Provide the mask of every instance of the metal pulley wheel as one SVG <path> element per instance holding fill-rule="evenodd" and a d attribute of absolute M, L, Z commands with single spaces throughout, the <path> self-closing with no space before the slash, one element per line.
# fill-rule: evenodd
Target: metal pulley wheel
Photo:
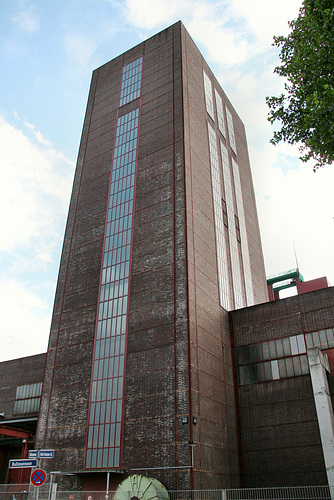
<path fill-rule="evenodd" d="M 156 479 L 140 475 L 131 475 L 124 479 L 119 485 L 114 495 L 113 500 L 169 500 L 169 495 L 164 485 Z"/>

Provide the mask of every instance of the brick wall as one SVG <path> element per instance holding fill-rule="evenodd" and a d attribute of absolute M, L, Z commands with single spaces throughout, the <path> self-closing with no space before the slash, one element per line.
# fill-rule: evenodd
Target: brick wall
<path fill-rule="evenodd" d="M 240 430 L 242 441 L 242 454 L 244 466 L 245 485 L 249 487 L 257 486 L 327 484 L 327 482 L 310 376 L 302 376 L 241 386 L 238 391 L 240 415 Z M 334 323 L 334 287 L 321 290 L 232 312 L 232 320 L 235 343 L 236 347 L 295 335 L 332 327 Z"/>

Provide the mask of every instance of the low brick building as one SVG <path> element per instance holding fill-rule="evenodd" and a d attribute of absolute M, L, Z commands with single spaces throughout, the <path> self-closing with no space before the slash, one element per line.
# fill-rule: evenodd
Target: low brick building
<path fill-rule="evenodd" d="M 18 458 L 26 458 L 29 449 L 34 448 L 36 429 L 38 418 L 46 355 L 44 353 L 39 355 L 16 359 L 0 363 L 0 483 L 29 482 L 30 469 L 8 469 L 8 460 Z"/>
<path fill-rule="evenodd" d="M 242 450 L 243 471 L 246 486 L 327 484 L 327 480 L 319 429 L 309 368 L 307 349 L 318 346 L 328 356 L 330 368 L 334 369 L 333 359 L 334 349 L 334 288 L 330 287 L 296 296 L 232 312 L 233 335 L 235 344 L 238 375 L 238 396 Z M 333 377 L 328 375 L 329 386 L 333 395 Z"/>

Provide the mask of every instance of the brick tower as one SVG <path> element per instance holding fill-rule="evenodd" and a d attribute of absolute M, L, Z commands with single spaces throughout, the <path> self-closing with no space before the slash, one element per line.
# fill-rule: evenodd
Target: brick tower
<path fill-rule="evenodd" d="M 239 485 L 239 459 L 229 321 L 229 310 L 267 301 L 264 267 L 245 133 L 243 124 L 183 25 L 178 22 L 94 71 L 87 106 L 64 242 L 52 320 L 36 444 L 41 448 L 55 448 L 55 459 L 42 463 L 45 468 L 72 473 L 82 488 L 97 489 L 105 480 L 106 471 L 111 471 L 111 489 L 115 488 L 121 479 L 133 473 L 154 476 L 171 489 L 228 487 Z"/>

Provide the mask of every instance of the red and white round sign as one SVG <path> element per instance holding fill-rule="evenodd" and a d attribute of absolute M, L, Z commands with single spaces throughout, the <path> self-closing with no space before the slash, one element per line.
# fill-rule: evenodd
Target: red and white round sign
<path fill-rule="evenodd" d="M 44 470 L 40 469 L 35 469 L 31 474 L 30 478 L 30 482 L 35 486 L 40 486 L 44 484 L 46 480 L 46 473 Z"/>

